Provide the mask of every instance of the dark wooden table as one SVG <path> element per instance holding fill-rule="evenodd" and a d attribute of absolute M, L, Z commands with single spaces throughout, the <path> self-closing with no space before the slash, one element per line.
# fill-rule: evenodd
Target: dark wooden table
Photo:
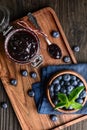
<path fill-rule="evenodd" d="M 4 5 L 9 8 L 11 15 L 11 21 L 24 16 L 30 11 L 33 12 L 38 10 L 44 7 L 50 6 L 51 7 L 54 9 L 58 17 L 63 28 L 67 38 L 69 42 L 71 47 L 73 47 L 73 45 L 79 45 L 80 49 L 80 52 L 76 53 L 75 54 L 76 57 L 78 62 L 87 62 L 87 43 L 86 45 L 87 39 L 87 0 L 15 0 L 0 0 L 0 5 Z M 3 88 L 3 86 L 1 82 L 0 84 L 0 102 L 5 101 L 8 103 L 8 108 L 5 110 L 4 111 L 1 107 L 0 110 L 0 130 L 21 130 L 21 128 L 13 110 L 10 103 L 8 98 Z M 76 124 L 64 129 L 65 130 L 86 130 L 87 128 L 87 124 L 86 122 L 87 120 L 86 120 Z"/>

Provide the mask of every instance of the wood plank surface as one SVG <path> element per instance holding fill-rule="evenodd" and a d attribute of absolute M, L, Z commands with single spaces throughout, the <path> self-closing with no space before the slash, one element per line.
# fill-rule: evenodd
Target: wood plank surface
<path fill-rule="evenodd" d="M 23 6 L 21 6 L 19 11 L 16 10 L 18 5 L 16 7 L 16 2 L 12 1 L 10 2 L 8 2 L 8 7 L 16 14 L 11 16 L 21 17 L 19 16 L 24 15 L 20 12 L 22 11 L 27 12 L 31 10 L 35 10 L 36 11 L 39 7 L 41 8 L 43 6 L 48 6 L 48 5 L 53 7 L 54 8 L 56 12 L 59 17 L 61 23 L 63 27 L 65 33 L 69 41 L 71 46 L 75 45 L 73 44 L 77 44 L 79 45 L 81 49 L 79 53 L 75 55 L 80 62 L 86 62 L 87 60 L 86 55 L 87 49 L 86 44 L 87 36 L 86 38 L 87 30 L 86 25 L 87 19 L 86 15 L 87 9 L 87 2 L 85 0 L 81 1 L 81 2 L 77 0 L 71 1 L 67 0 L 63 1 L 62 2 L 58 0 L 59 1 L 53 1 L 53 2 L 48 0 L 47 3 L 45 0 L 40 2 L 39 1 L 39 6 L 36 2 L 37 2 L 38 1 L 31 2 L 34 4 L 31 6 L 24 3 L 26 2 L 19 2 L 18 4 Z M 2 109 L 1 113 L 2 113 L 1 119 L 1 130 L 3 129 L 9 130 L 7 129 L 12 130 L 19 129 L 17 130 L 21 129 L 18 124 L 15 117 L 13 120 L 17 123 L 12 123 L 12 119 L 9 119 L 10 120 L 9 122 L 11 125 L 6 127 L 6 125 L 8 122 L 6 119 L 6 114 L 8 118 L 10 114 L 9 113 L 11 112 L 7 112 L 5 113 Z M 84 124 L 85 128 L 83 127 L 83 123 L 82 125 L 80 124 L 76 126 L 76 125 L 73 126 L 65 129 L 69 130 L 67 129 L 73 129 L 73 128 L 77 130 L 78 129 L 82 129 L 86 130 L 86 123 Z M 12 2 L 14 3 L 15 11 L 11 6 Z M 0 2 L 6 5 L 7 4 L 6 0 L 5 2 L 3 1 Z M 13 117 L 13 110 L 10 117 L 14 118 Z M 3 101 L 5 99 L 3 95 L 2 97 Z M 29 6 L 33 8 L 32 9 L 28 8 Z M 2 121 L 3 119 L 5 123 L 2 123 Z M 24 10 L 24 5 L 26 9 Z M 36 4 L 36 6 L 35 7 L 35 2 Z M 29 0 L 28 2 L 30 3 Z M 13 125 L 11 124 L 15 124 Z"/>

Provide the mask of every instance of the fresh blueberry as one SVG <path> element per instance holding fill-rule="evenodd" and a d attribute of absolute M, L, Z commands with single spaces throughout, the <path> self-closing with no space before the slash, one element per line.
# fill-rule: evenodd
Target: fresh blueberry
<path fill-rule="evenodd" d="M 7 109 L 8 106 L 6 102 L 1 102 L 1 106 L 3 109 Z"/>
<path fill-rule="evenodd" d="M 10 84 L 16 86 L 17 84 L 17 80 L 15 79 L 10 79 Z"/>
<path fill-rule="evenodd" d="M 78 86 L 78 82 L 75 80 L 71 80 L 71 85 L 74 86 Z"/>
<path fill-rule="evenodd" d="M 53 102 L 55 106 L 56 105 L 58 104 L 58 100 L 54 100 Z"/>
<path fill-rule="evenodd" d="M 31 97 L 34 97 L 35 96 L 35 92 L 31 89 L 28 91 L 28 95 Z"/>
<path fill-rule="evenodd" d="M 83 99 L 79 98 L 75 100 L 77 101 L 76 102 L 80 103 L 81 105 L 83 103 Z"/>
<path fill-rule="evenodd" d="M 65 63 L 69 63 L 71 60 L 69 56 L 65 56 L 64 55 L 63 60 Z"/>
<path fill-rule="evenodd" d="M 50 92 L 53 92 L 54 90 L 54 85 L 52 83 L 49 87 Z"/>
<path fill-rule="evenodd" d="M 58 96 L 56 96 L 58 95 L 54 96 L 53 102 L 56 106 L 58 103 Z"/>
<path fill-rule="evenodd" d="M 57 79 L 60 81 L 61 79 L 62 81 L 62 76 L 59 76 Z"/>
<path fill-rule="evenodd" d="M 78 77 L 76 81 L 79 83 L 80 81 L 80 79 Z"/>
<path fill-rule="evenodd" d="M 72 110 L 74 108 L 71 106 L 67 109 Z"/>
<path fill-rule="evenodd" d="M 53 82 L 54 86 L 56 84 L 59 84 L 59 80 L 57 79 L 56 78 Z"/>
<path fill-rule="evenodd" d="M 52 31 L 52 35 L 54 38 L 58 38 L 60 35 L 58 31 Z"/>
<path fill-rule="evenodd" d="M 71 80 L 75 80 L 74 81 L 76 80 L 76 76 L 72 75 L 71 76 Z"/>
<path fill-rule="evenodd" d="M 79 81 L 81 82 L 78 82 L 78 86 L 81 87 L 79 86 L 84 86 L 83 82 Z"/>
<path fill-rule="evenodd" d="M 85 90 L 84 90 L 80 93 L 79 98 L 85 98 L 86 96 L 87 95 Z"/>
<path fill-rule="evenodd" d="M 37 77 L 37 73 L 36 72 L 32 72 L 31 71 L 30 76 L 35 79 Z"/>
<path fill-rule="evenodd" d="M 26 70 L 21 70 L 21 75 L 26 77 L 27 75 L 28 77 L 28 71 Z"/>
<path fill-rule="evenodd" d="M 58 120 L 58 117 L 55 115 L 50 115 L 50 119 L 54 122 Z"/>
<path fill-rule="evenodd" d="M 73 46 L 73 51 L 75 52 L 79 52 L 80 51 L 80 47 L 78 45 L 74 45 L 76 46 Z"/>
<path fill-rule="evenodd" d="M 70 92 L 73 90 L 74 86 L 70 85 L 71 86 L 67 86 L 67 91 Z"/>
<path fill-rule="evenodd" d="M 61 86 L 57 84 L 55 84 L 54 89 L 55 92 L 58 92 L 60 90 Z"/>
<path fill-rule="evenodd" d="M 65 87 L 66 86 L 69 86 L 70 84 L 70 82 L 64 82 Z"/>
<path fill-rule="evenodd" d="M 60 81 L 60 85 L 63 86 L 64 85 L 64 81 L 62 81 L 64 80 Z"/>
<path fill-rule="evenodd" d="M 60 92 L 64 93 L 65 95 L 67 91 L 63 86 L 60 90 Z"/>
<path fill-rule="evenodd" d="M 69 81 L 70 79 L 70 75 L 69 74 L 65 74 L 64 76 L 63 74 L 63 80 L 65 81 Z"/>
<path fill-rule="evenodd" d="M 50 91 L 50 94 L 51 98 L 54 97 L 54 92 L 52 91 Z"/>

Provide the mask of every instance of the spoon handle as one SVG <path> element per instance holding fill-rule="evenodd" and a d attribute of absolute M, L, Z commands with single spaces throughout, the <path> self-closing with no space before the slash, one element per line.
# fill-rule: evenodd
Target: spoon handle
<path fill-rule="evenodd" d="M 45 33 L 44 33 L 39 25 L 35 16 L 31 14 L 33 13 L 29 12 L 27 15 L 28 17 L 30 22 L 34 25 L 37 30 L 38 28 L 39 34 L 40 32 L 43 36 L 45 40 L 48 44 L 49 45 L 51 45 L 52 44 Z"/>

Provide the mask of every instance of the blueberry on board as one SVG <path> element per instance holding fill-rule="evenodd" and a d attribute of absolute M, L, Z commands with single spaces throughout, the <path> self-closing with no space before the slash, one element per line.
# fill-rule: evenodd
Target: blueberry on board
<path fill-rule="evenodd" d="M 67 86 L 67 92 L 71 92 L 73 90 L 74 86 L 70 85 L 71 86 Z"/>
<path fill-rule="evenodd" d="M 77 101 L 76 102 L 80 103 L 81 105 L 83 103 L 83 99 L 79 98 L 75 100 Z"/>
<path fill-rule="evenodd" d="M 69 56 L 65 56 L 64 55 L 63 60 L 65 63 L 69 63 L 71 60 Z"/>
<path fill-rule="evenodd" d="M 10 84 L 16 86 L 17 84 L 17 80 L 15 79 L 10 79 Z"/>
<path fill-rule="evenodd" d="M 57 92 L 60 90 L 61 86 L 59 84 L 55 84 L 54 87 L 54 91 Z"/>
<path fill-rule="evenodd" d="M 3 109 L 7 109 L 8 106 L 6 102 L 1 102 L 0 104 Z"/>
<path fill-rule="evenodd" d="M 50 119 L 54 122 L 58 120 L 58 117 L 55 115 L 50 115 Z"/>
<path fill-rule="evenodd" d="M 30 76 L 35 79 L 37 77 L 37 73 L 36 72 L 32 72 L 31 71 Z"/>
<path fill-rule="evenodd" d="M 69 74 L 65 74 L 64 76 L 63 74 L 63 80 L 65 81 L 69 81 L 70 79 L 70 75 Z"/>
<path fill-rule="evenodd" d="M 86 96 L 87 95 L 85 90 L 84 90 L 80 93 L 79 98 L 85 98 Z"/>
<path fill-rule="evenodd" d="M 51 35 L 55 38 L 58 38 L 60 35 L 58 31 L 52 31 Z"/>
<path fill-rule="evenodd" d="M 28 95 L 31 97 L 34 97 L 35 96 L 35 92 L 31 89 L 28 91 Z"/>
<path fill-rule="evenodd" d="M 28 71 L 26 70 L 21 70 L 21 75 L 26 77 L 27 75 L 28 77 Z"/>
<path fill-rule="evenodd" d="M 80 51 L 80 47 L 78 45 L 74 45 L 76 46 L 72 46 L 74 47 L 72 48 L 74 52 L 79 52 Z"/>

